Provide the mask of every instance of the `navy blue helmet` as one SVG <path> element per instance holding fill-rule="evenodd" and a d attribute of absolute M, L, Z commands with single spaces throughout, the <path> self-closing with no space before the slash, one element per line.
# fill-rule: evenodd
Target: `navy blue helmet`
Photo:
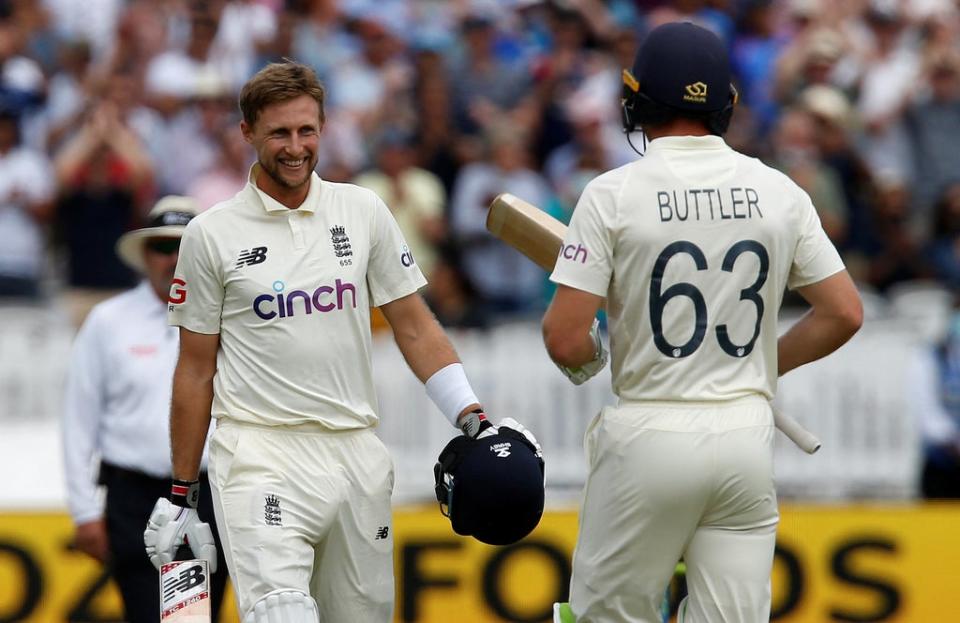
<path fill-rule="evenodd" d="M 434 469 L 436 495 L 443 514 L 449 517 L 454 531 L 462 536 L 472 536 L 481 542 L 493 545 L 506 545 L 514 543 L 526 536 L 538 525 L 544 509 L 544 463 L 539 451 L 522 433 L 501 425 L 497 434 L 478 439 L 460 435 L 450 441 L 441 453 Z"/>

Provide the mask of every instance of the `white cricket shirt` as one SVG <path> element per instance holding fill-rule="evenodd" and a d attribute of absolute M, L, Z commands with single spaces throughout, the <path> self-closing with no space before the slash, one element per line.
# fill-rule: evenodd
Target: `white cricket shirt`
<path fill-rule="evenodd" d="M 166 306 L 156 295 L 146 281 L 135 288 L 105 301 L 93 308 L 76 336 L 67 375 L 62 428 L 64 457 L 69 510 L 75 522 L 82 523 L 102 516 L 102 505 L 97 495 L 96 460 L 98 456 L 110 464 L 162 478 L 171 476 L 170 439 L 169 426 L 172 380 L 178 352 L 178 331 L 167 323 Z"/>
<path fill-rule="evenodd" d="M 426 283 L 387 206 L 372 192 L 354 185 L 327 182 L 313 173 L 307 199 L 296 209 L 288 209 L 254 186 L 259 166 L 252 167 L 249 184 L 234 197 L 193 218 L 184 234 L 169 306 L 169 323 L 200 333 L 221 335 L 211 415 L 264 425 L 290 425 L 315 422 L 334 430 L 364 428 L 377 424 L 377 405 L 371 365 L 370 309 L 415 292 Z"/>
<path fill-rule="evenodd" d="M 729 148 L 720 137 L 663 137 L 650 142 L 644 158 L 597 177 L 585 189 L 576 208 L 551 280 L 607 298 L 609 316 L 613 389 L 621 400 L 725 400 L 756 393 L 772 398 L 777 380 L 777 315 L 784 290 L 818 282 L 844 269 L 841 259 L 824 232 L 809 196 L 785 175 Z"/>

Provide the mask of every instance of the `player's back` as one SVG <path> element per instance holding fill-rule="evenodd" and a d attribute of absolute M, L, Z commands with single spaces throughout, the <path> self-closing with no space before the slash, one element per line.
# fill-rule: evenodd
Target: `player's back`
<path fill-rule="evenodd" d="M 615 392 L 624 400 L 724 400 L 757 393 L 772 397 L 776 381 L 777 315 L 784 289 L 815 282 L 842 268 L 835 250 L 826 238 L 808 196 L 781 173 L 730 149 L 717 137 L 667 137 L 652 142 L 644 158 L 596 178 L 585 191 L 570 230 L 584 236 L 583 260 L 590 253 L 610 262 L 611 273 L 607 294 L 611 328 L 612 366 Z M 578 262 L 574 248 L 563 262 Z"/>

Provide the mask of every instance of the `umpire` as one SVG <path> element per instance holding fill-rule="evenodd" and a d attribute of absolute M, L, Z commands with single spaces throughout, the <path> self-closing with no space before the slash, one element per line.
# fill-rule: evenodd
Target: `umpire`
<path fill-rule="evenodd" d="M 178 351 L 178 331 L 167 324 L 166 314 L 183 228 L 199 212 L 194 199 L 167 195 L 150 211 L 147 227 L 124 234 L 116 244 L 121 259 L 144 277 L 139 285 L 94 307 L 81 328 L 74 343 L 67 379 L 62 432 L 69 508 L 76 530 L 75 541 L 77 548 L 109 566 L 123 598 L 127 622 L 150 623 L 159 621 L 158 573 L 147 557 L 143 547 L 143 529 L 157 498 L 168 495 L 171 476 L 169 418 L 172 378 Z M 218 551 L 222 553 L 214 522 L 209 486 L 205 470 L 201 475 L 200 516 L 213 527 Z M 227 575 L 223 570 L 212 575 L 211 586 L 214 621 L 219 611 Z M 98 495 L 97 484 L 106 486 L 105 505 Z M 220 553 L 219 570 L 226 568 Z"/>

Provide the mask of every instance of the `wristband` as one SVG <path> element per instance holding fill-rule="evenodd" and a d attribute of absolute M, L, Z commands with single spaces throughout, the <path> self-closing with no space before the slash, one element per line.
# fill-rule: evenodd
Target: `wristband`
<path fill-rule="evenodd" d="M 466 377 L 462 364 L 454 363 L 446 366 L 433 374 L 425 383 L 425 388 L 429 397 L 454 427 L 458 427 L 458 417 L 464 410 L 471 405 L 480 403 L 473 391 Z"/>
<path fill-rule="evenodd" d="M 189 481 L 174 479 L 171 487 L 170 502 L 175 505 L 185 508 L 197 509 L 199 494 L 199 480 Z"/>

